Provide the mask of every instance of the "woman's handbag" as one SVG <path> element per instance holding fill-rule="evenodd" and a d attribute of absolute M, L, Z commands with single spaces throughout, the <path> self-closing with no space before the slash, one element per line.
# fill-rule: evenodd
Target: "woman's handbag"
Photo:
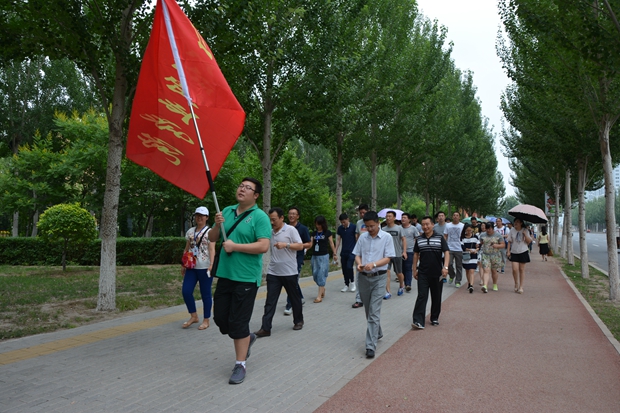
<path fill-rule="evenodd" d="M 465 261 L 470 261 L 471 259 L 471 254 L 468 252 L 464 252 L 463 255 L 462 260 Z"/>
<path fill-rule="evenodd" d="M 549 250 L 547 254 L 547 256 L 551 257 L 553 256 L 553 252 L 551 248 L 549 248 Z"/>
<path fill-rule="evenodd" d="M 182 261 L 182 266 L 188 269 L 193 269 L 196 265 L 196 258 L 194 255 L 192 251 L 187 251 L 183 254 Z"/>
<path fill-rule="evenodd" d="M 221 243 L 214 256 L 212 259 L 212 267 L 210 273 L 212 277 L 217 277 L 217 269 L 219 265 L 219 260 L 222 247 Z M 252 211 L 246 211 L 235 223 L 226 233 L 227 238 L 229 238 L 231 234 L 239 223 L 243 221 L 244 218 Z"/>

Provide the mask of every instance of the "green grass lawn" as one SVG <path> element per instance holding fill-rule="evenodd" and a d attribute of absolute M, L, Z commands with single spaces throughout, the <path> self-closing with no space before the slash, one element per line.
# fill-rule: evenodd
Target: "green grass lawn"
<path fill-rule="evenodd" d="M 558 258 L 562 265 L 563 270 L 600 318 L 607 326 L 617 340 L 620 340 L 620 303 L 614 303 L 609 300 L 609 280 L 604 274 L 590 266 L 590 279 L 585 279 L 581 277 L 580 264 L 579 260 L 575 259 L 575 266 L 568 265 L 565 260 Z"/>
<path fill-rule="evenodd" d="M 67 267 L 67 271 L 63 272 L 61 267 L 15 266 L 0 266 L 0 340 L 15 338 L 66 328 L 73 328 L 78 326 L 125 315 L 132 311 L 146 311 L 184 304 L 181 293 L 182 279 L 180 272 L 180 265 L 163 265 L 161 266 L 139 266 L 117 267 L 116 292 L 117 312 L 96 312 L 99 276 L 99 267 Z M 302 277 L 311 277 L 310 264 L 308 260 L 302 268 Z M 194 292 L 195 300 L 201 299 L 198 286 Z M 338 269 L 337 266 L 330 265 L 330 271 Z"/>
<path fill-rule="evenodd" d="M 2 294 L 0 301 L 0 339 L 13 338 L 77 326 L 114 317 L 115 314 L 95 312 L 98 293 L 99 267 L 68 267 L 65 273 L 61 267 L 42 267 L 0 266 L 0 290 Z M 180 265 L 168 265 L 166 266 L 145 266 L 117 267 L 117 294 L 116 301 L 118 313 L 141 309 L 155 309 L 182 304 Z M 198 288 L 194 297 L 200 298 Z"/>

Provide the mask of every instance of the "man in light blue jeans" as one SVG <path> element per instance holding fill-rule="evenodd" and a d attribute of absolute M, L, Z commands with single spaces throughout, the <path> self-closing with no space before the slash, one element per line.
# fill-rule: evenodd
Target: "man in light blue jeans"
<path fill-rule="evenodd" d="M 360 236 L 353 251 L 355 256 L 356 267 L 359 272 L 358 279 L 358 286 L 361 300 L 364 305 L 367 321 L 366 344 L 366 358 L 375 358 L 377 342 L 383 335 L 380 323 L 380 312 L 387 281 L 387 268 L 391 258 L 396 256 L 391 235 L 380 229 L 379 218 L 375 211 L 368 211 L 364 216 L 364 221 L 367 231 Z"/>

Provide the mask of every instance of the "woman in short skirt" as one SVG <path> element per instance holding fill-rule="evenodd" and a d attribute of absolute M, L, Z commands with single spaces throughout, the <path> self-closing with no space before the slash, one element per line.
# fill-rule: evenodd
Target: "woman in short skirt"
<path fill-rule="evenodd" d="M 539 250 L 539 252 L 542 257 L 542 261 L 547 261 L 547 256 L 549 253 L 549 238 L 547 232 L 547 227 L 543 226 L 541 230 L 541 233 L 538 238 Z"/>
<path fill-rule="evenodd" d="M 528 244 L 532 242 L 532 238 L 528 230 L 524 227 L 523 222 L 520 218 L 515 218 L 514 222 L 514 226 L 510 231 L 507 238 L 507 256 L 512 264 L 512 269 L 515 286 L 515 292 L 522 294 L 525 274 L 525 264 L 530 262 L 529 251 Z"/>

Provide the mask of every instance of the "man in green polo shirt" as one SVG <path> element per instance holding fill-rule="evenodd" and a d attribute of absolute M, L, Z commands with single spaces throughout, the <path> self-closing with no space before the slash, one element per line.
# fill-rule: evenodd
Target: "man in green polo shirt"
<path fill-rule="evenodd" d="M 215 215 L 215 225 L 209 233 L 209 241 L 215 242 L 234 225 L 240 221 L 222 245 L 217 273 L 218 281 L 213 298 L 214 304 L 213 317 L 222 334 L 226 334 L 234 340 L 236 362 L 229 384 L 238 384 L 243 382 L 246 372 L 245 363 L 250 354 L 250 348 L 257 338 L 250 330 L 249 325 L 258 288 L 262 280 L 262 254 L 268 251 L 272 229 L 268 215 L 257 206 L 256 202 L 262 190 L 261 182 L 253 178 L 244 178 L 236 191 L 237 205 L 226 207 L 222 212 Z"/>

